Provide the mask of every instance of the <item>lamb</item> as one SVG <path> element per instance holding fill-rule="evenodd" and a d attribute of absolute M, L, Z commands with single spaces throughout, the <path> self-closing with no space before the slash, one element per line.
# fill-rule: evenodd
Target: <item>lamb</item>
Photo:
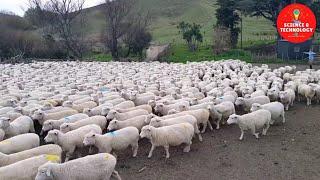
<path fill-rule="evenodd" d="M 38 135 L 33 133 L 29 133 L 27 134 L 23 134 L 15 136 L 0 142 L 0 152 L 4 153 L 5 154 L 11 154 L 34 148 L 39 146 L 40 144 L 40 139 Z"/>
<path fill-rule="evenodd" d="M 62 150 L 60 146 L 51 144 L 50 145 L 46 145 L 37 147 L 32 149 L 8 155 L 1 153 L 0 154 L 0 167 L 6 166 L 17 162 L 20 161 L 37 156 L 44 154 L 56 155 L 60 157 L 62 152 Z"/>
<path fill-rule="evenodd" d="M 156 104 L 155 108 L 153 109 L 155 109 L 155 113 L 159 114 L 160 115 L 168 115 L 168 111 L 172 109 L 174 109 L 178 111 L 185 111 L 189 109 L 189 102 L 185 101 L 187 102 L 176 103 L 176 104 L 165 105 L 162 103 Z"/>
<path fill-rule="evenodd" d="M 116 120 L 118 119 L 113 119 L 109 124 L 107 128 L 108 131 L 116 130 L 121 129 L 127 127 L 131 127 L 129 126 L 135 127 L 139 130 L 141 130 L 142 127 L 150 123 L 151 118 L 155 116 L 151 114 L 147 115 L 144 115 L 138 116 L 122 121 Z"/>
<path fill-rule="evenodd" d="M 271 118 L 271 113 L 267 110 L 261 109 L 254 112 L 240 116 L 241 115 L 234 115 L 236 114 L 231 115 L 227 121 L 228 124 L 238 124 L 241 131 L 240 140 L 243 140 L 244 131 L 249 130 L 251 130 L 252 134 L 257 138 L 259 138 L 259 133 L 256 133 L 256 130 L 259 129 L 263 128 L 262 135 L 266 135 L 267 132 L 270 126 Z"/>
<path fill-rule="evenodd" d="M 111 106 L 107 106 L 102 108 L 101 111 L 101 115 L 106 116 L 107 116 L 110 110 L 113 109 L 125 109 L 135 107 L 135 104 L 131 101 L 125 101 L 121 103 L 114 106 L 113 105 Z"/>
<path fill-rule="evenodd" d="M 210 114 L 210 112 L 206 109 L 199 109 L 197 110 L 193 110 L 185 111 L 170 115 L 165 116 L 161 117 L 164 119 L 168 119 L 177 117 L 187 115 L 191 115 L 195 117 L 197 119 L 198 125 L 202 124 L 203 126 L 201 133 L 205 133 L 207 126 L 209 126 L 210 130 L 213 130 L 212 126 L 209 120 Z"/>
<path fill-rule="evenodd" d="M 124 113 L 120 113 L 115 110 L 110 110 L 106 118 L 108 119 L 106 120 L 111 120 L 115 118 L 118 120 L 122 121 L 128 119 L 138 116 L 143 115 L 147 115 L 149 114 L 148 111 L 141 109 L 137 109 L 139 110 L 135 110 Z"/>
<path fill-rule="evenodd" d="M 0 119 L 0 128 L 4 130 L 6 137 L 8 138 L 21 134 L 30 133 L 28 132 L 33 133 L 35 132 L 33 120 L 30 117 L 26 116 L 22 116 L 10 123 L 10 119 L 5 117 L 1 118 Z"/>
<path fill-rule="evenodd" d="M 182 116 L 170 119 L 163 120 L 160 118 L 155 118 L 151 119 L 150 124 L 148 125 L 150 125 L 157 128 L 159 127 L 168 126 L 175 124 L 184 123 L 188 123 L 192 125 L 193 125 L 195 133 L 196 134 L 198 135 L 199 141 L 203 142 L 201 141 L 203 140 L 197 123 L 197 119 L 193 116 L 189 115 L 184 115 L 186 116 Z"/>
<path fill-rule="evenodd" d="M 43 123 L 47 120 L 58 120 L 63 118 L 69 116 L 76 114 L 78 114 L 78 111 L 74 110 L 60 111 L 61 112 L 51 113 L 47 113 L 43 111 L 39 110 L 37 112 L 36 110 L 32 117 L 33 120 L 38 120 L 39 124 L 43 125 Z"/>
<path fill-rule="evenodd" d="M 257 103 L 254 103 L 251 108 L 251 112 L 258 111 L 256 110 L 263 109 L 268 110 L 271 114 L 271 120 L 270 125 L 273 125 L 276 119 L 277 121 L 280 117 L 281 118 L 283 123 L 285 123 L 285 118 L 284 105 L 282 103 L 278 102 L 272 102 L 267 104 L 261 105 Z"/>
<path fill-rule="evenodd" d="M 290 106 L 293 106 L 295 99 L 295 94 L 294 90 L 290 89 L 288 89 L 284 91 L 280 91 L 279 94 L 280 101 L 285 107 L 286 111 L 288 111 Z"/>
<path fill-rule="evenodd" d="M 75 122 L 73 123 L 63 123 L 60 127 L 60 131 L 64 133 L 66 133 L 70 131 L 74 130 L 87 125 L 94 124 L 98 125 L 102 130 L 106 129 L 107 120 L 106 119 L 104 116 L 94 116 L 92 117 L 86 118 Z"/>
<path fill-rule="evenodd" d="M 230 115 L 235 114 L 235 107 L 233 103 L 231 102 L 223 102 L 223 103 L 216 105 L 207 106 L 208 110 L 210 111 L 210 115 L 212 120 L 216 120 L 216 129 L 220 129 L 220 124 L 221 120 L 223 120 L 228 119 Z M 224 124 L 225 122 L 223 121 L 222 123 Z"/>
<path fill-rule="evenodd" d="M 100 105 L 91 109 L 89 108 L 84 108 L 83 113 L 87 114 L 89 116 L 93 116 L 102 115 L 102 109 L 105 107 L 111 107 L 114 105 L 110 104 L 103 104 L 101 105 Z"/>
<path fill-rule="evenodd" d="M 267 94 L 271 101 L 278 101 L 280 89 L 279 91 L 278 87 L 274 87 L 270 89 L 269 89 L 267 93 Z"/>
<path fill-rule="evenodd" d="M 116 131 L 110 132 L 104 135 L 100 135 L 95 133 L 89 132 L 91 133 L 86 134 L 83 142 L 85 146 L 93 145 L 97 147 L 98 148 L 100 153 L 109 153 L 113 151 L 119 151 L 124 150 L 131 145 L 133 153 L 133 157 L 136 157 L 138 151 L 139 131 L 137 128 L 133 127 L 126 127 L 124 128 Z"/>
<path fill-rule="evenodd" d="M 40 135 L 42 135 L 43 132 L 46 132 L 50 130 L 56 129 L 60 129 L 60 126 L 64 123 L 73 123 L 83 119 L 89 118 L 90 117 L 86 114 L 80 113 L 79 114 L 75 114 L 67 117 L 65 117 L 59 120 L 48 120 L 43 123 L 42 130 Z"/>
<path fill-rule="evenodd" d="M 227 95 L 223 96 L 215 98 L 214 102 L 215 104 L 219 104 L 223 102 L 230 102 L 234 103 L 236 101 L 236 97 L 232 95 Z"/>
<path fill-rule="evenodd" d="M 182 123 L 178 124 L 173 125 L 156 128 L 152 126 L 148 125 L 143 127 L 141 131 L 140 136 L 142 138 L 146 137 L 146 138 L 150 139 L 152 146 L 148 156 L 148 158 L 151 158 L 154 150 L 157 146 L 164 146 L 166 152 L 166 156 L 167 160 L 170 156 L 169 151 L 169 146 L 177 146 L 181 144 L 186 144 L 186 146 L 183 151 L 185 152 L 189 152 L 190 151 L 190 147 L 192 143 L 192 139 L 194 135 L 194 130 L 195 132 L 193 125 L 192 125 L 188 123 Z"/>
<path fill-rule="evenodd" d="M 190 106 L 189 110 L 205 109 L 210 105 L 213 105 L 213 102 L 207 102 L 209 103 L 204 103 L 191 106 Z M 171 111 L 171 114 L 175 114 L 175 111 L 173 111 L 170 110 L 168 113 L 169 115 L 170 113 L 170 111 Z"/>
<path fill-rule="evenodd" d="M 265 104 L 270 103 L 270 101 L 269 97 L 265 96 L 260 96 L 256 97 L 248 98 L 238 97 L 235 103 L 236 106 L 241 107 L 242 107 L 245 112 L 249 112 L 251 107 L 253 103 L 258 103 L 262 105 Z"/>
<path fill-rule="evenodd" d="M 301 96 L 305 97 L 307 100 L 307 106 L 310 106 L 312 103 L 312 99 L 315 95 L 316 94 L 315 89 L 311 86 L 304 84 L 302 84 L 298 86 L 298 100 L 301 101 Z"/>
<path fill-rule="evenodd" d="M 0 168 L 0 174 L 1 180 L 34 180 L 37 174 L 38 170 L 39 167 L 49 161 L 54 162 L 60 163 L 61 157 L 56 155 L 47 155 L 43 155 L 37 156 L 23 160 L 7 166 L 3 167 Z"/>
<path fill-rule="evenodd" d="M 79 104 L 75 104 L 70 101 L 65 101 L 63 104 L 64 107 L 71 107 L 71 108 L 76 110 L 80 113 L 82 113 L 85 108 L 89 108 L 89 109 L 93 108 L 97 106 L 97 103 L 93 101 L 89 101 Z"/>
<path fill-rule="evenodd" d="M 117 161 L 115 157 L 110 154 L 106 153 L 100 153 L 102 154 L 91 155 L 61 164 L 55 163 L 46 163 L 42 165 L 38 168 L 38 172 L 36 174 L 35 180 L 46 180 L 50 179 L 69 180 L 81 180 L 96 179 L 100 179 L 109 180 L 111 176 L 115 176 L 118 180 L 122 180 L 115 168 Z"/>
<path fill-rule="evenodd" d="M 118 112 L 123 113 L 139 109 L 143 109 L 147 111 L 149 112 L 147 113 L 152 113 L 152 107 L 149 105 L 139 105 L 141 106 L 137 106 L 125 109 L 116 109 Z"/>
<path fill-rule="evenodd" d="M 52 142 L 55 144 L 57 144 L 62 148 L 63 152 L 66 152 L 66 157 L 65 162 L 67 162 L 70 158 L 74 152 L 76 148 L 80 148 L 83 147 L 83 143 L 84 135 L 90 132 L 95 132 L 93 133 L 101 134 L 102 132 L 101 128 L 99 126 L 95 125 L 88 125 L 66 133 L 62 133 L 61 131 L 57 130 L 53 130 L 49 131 L 47 135 L 44 139 L 46 143 Z"/>

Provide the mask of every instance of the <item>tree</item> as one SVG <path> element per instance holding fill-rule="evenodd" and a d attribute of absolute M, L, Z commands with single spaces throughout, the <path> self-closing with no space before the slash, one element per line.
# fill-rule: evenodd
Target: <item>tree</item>
<path fill-rule="evenodd" d="M 128 49 L 127 53 L 126 57 L 127 56 L 131 53 L 138 55 L 142 58 L 142 54 L 144 49 L 149 46 L 150 41 L 151 43 L 152 38 L 151 33 L 147 31 L 149 30 L 147 28 L 149 24 L 150 20 L 150 16 L 148 15 L 144 16 L 140 14 L 138 14 L 129 21 L 134 23 L 129 27 L 131 27 L 127 32 L 124 37 L 124 40 L 123 40 L 125 44 Z"/>
<path fill-rule="evenodd" d="M 318 2 L 310 0 L 241 0 L 238 5 L 239 9 L 248 15 L 253 16 L 262 17 L 272 22 L 274 27 L 276 27 L 276 22 L 280 11 L 286 6 L 292 3 L 300 3 L 305 4 L 311 7 L 311 8 L 314 7 L 314 10 L 318 10 L 318 14 L 319 12 L 319 0 Z"/>
<path fill-rule="evenodd" d="M 106 24 L 106 28 L 105 35 L 106 45 L 111 52 L 113 58 L 117 60 L 119 57 L 119 40 L 126 34 L 127 30 L 131 28 L 131 24 L 128 20 L 129 15 L 131 12 L 135 3 L 135 0 L 106 0 L 106 2 L 103 9 L 105 16 Z"/>
<path fill-rule="evenodd" d="M 201 33 L 201 26 L 198 24 L 192 23 L 194 24 L 185 23 L 187 22 L 181 21 L 177 27 L 179 29 L 179 33 L 182 34 L 182 37 L 186 42 L 188 46 L 190 51 L 192 51 L 192 52 L 196 50 L 198 46 L 197 45 L 197 44 L 202 42 L 203 40 L 203 36 Z"/>
<path fill-rule="evenodd" d="M 82 57 L 86 48 L 84 39 L 84 35 L 81 30 L 85 27 L 86 23 L 83 17 L 83 7 L 85 0 L 48 0 L 46 4 L 42 5 L 41 0 L 29 0 L 32 9 L 27 13 L 27 17 L 36 18 L 36 21 L 41 19 L 46 20 L 45 23 L 40 23 L 42 24 L 49 25 L 52 31 L 53 35 L 57 35 L 62 40 L 65 47 L 70 53 L 73 56 L 78 57 Z"/>
<path fill-rule="evenodd" d="M 234 48 L 237 46 L 240 29 L 238 26 L 240 19 L 240 17 L 238 13 L 237 12 L 237 5 L 236 0 L 218 0 L 217 4 L 220 6 L 217 10 L 216 14 L 217 20 L 217 26 L 221 26 L 226 28 L 229 29 L 230 33 L 231 46 Z"/>

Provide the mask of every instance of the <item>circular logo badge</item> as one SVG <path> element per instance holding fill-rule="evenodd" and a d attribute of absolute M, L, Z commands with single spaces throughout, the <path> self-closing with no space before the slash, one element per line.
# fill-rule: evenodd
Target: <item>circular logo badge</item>
<path fill-rule="evenodd" d="M 312 37 L 315 32 L 316 28 L 316 18 L 314 14 L 310 8 L 302 4 L 295 3 L 287 6 L 280 12 L 277 21 L 277 28 L 279 33 L 281 37 L 293 43 L 300 43 L 304 42 L 308 40 Z"/>

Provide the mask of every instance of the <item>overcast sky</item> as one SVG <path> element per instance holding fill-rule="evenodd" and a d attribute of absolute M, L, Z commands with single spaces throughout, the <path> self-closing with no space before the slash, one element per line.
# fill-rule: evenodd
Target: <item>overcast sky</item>
<path fill-rule="evenodd" d="M 0 10 L 1 10 L 11 11 L 18 15 L 23 16 L 25 10 L 27 10 L 28 0 L 0 0 Z M 103 2 L 105 1 L 103 0 L 86 0 L 85 7 L 89 7 L 94 6 Z"/>

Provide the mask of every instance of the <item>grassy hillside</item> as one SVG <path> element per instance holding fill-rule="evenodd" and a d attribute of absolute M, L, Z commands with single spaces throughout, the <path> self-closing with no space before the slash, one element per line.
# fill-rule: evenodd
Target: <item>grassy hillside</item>
<path fill-rule="evenodd" d="M 183 43 L 176 28 L 177 24 L 181 21 L 193 22 L 201 24 L 203 28 L 205 44 L 211 44 L 212 34 L 212 26 L 216 23 L 215 12 L 217 8 L 216 1 L 214 0 L 143 0 L 139 0 L 135 10 L 140 11 L 149 11 L 153 18 L 150 28 L 155 42 L 164 43 L 173 42 L 177 44 Z M 243 38 L 247 45 L 251 41 L 261 41 L 272 40 L 275 36 L 276 31 L 270 22 L 261 18 L 243 17 Z M 99 6 L 87 9 L 88 19 L 89 24 L 88 26 L 87 32 L 92 35 L 100 33 L 102 28 L 105 26 L 104 17 L 103 13 L 99 10 Z"/>

